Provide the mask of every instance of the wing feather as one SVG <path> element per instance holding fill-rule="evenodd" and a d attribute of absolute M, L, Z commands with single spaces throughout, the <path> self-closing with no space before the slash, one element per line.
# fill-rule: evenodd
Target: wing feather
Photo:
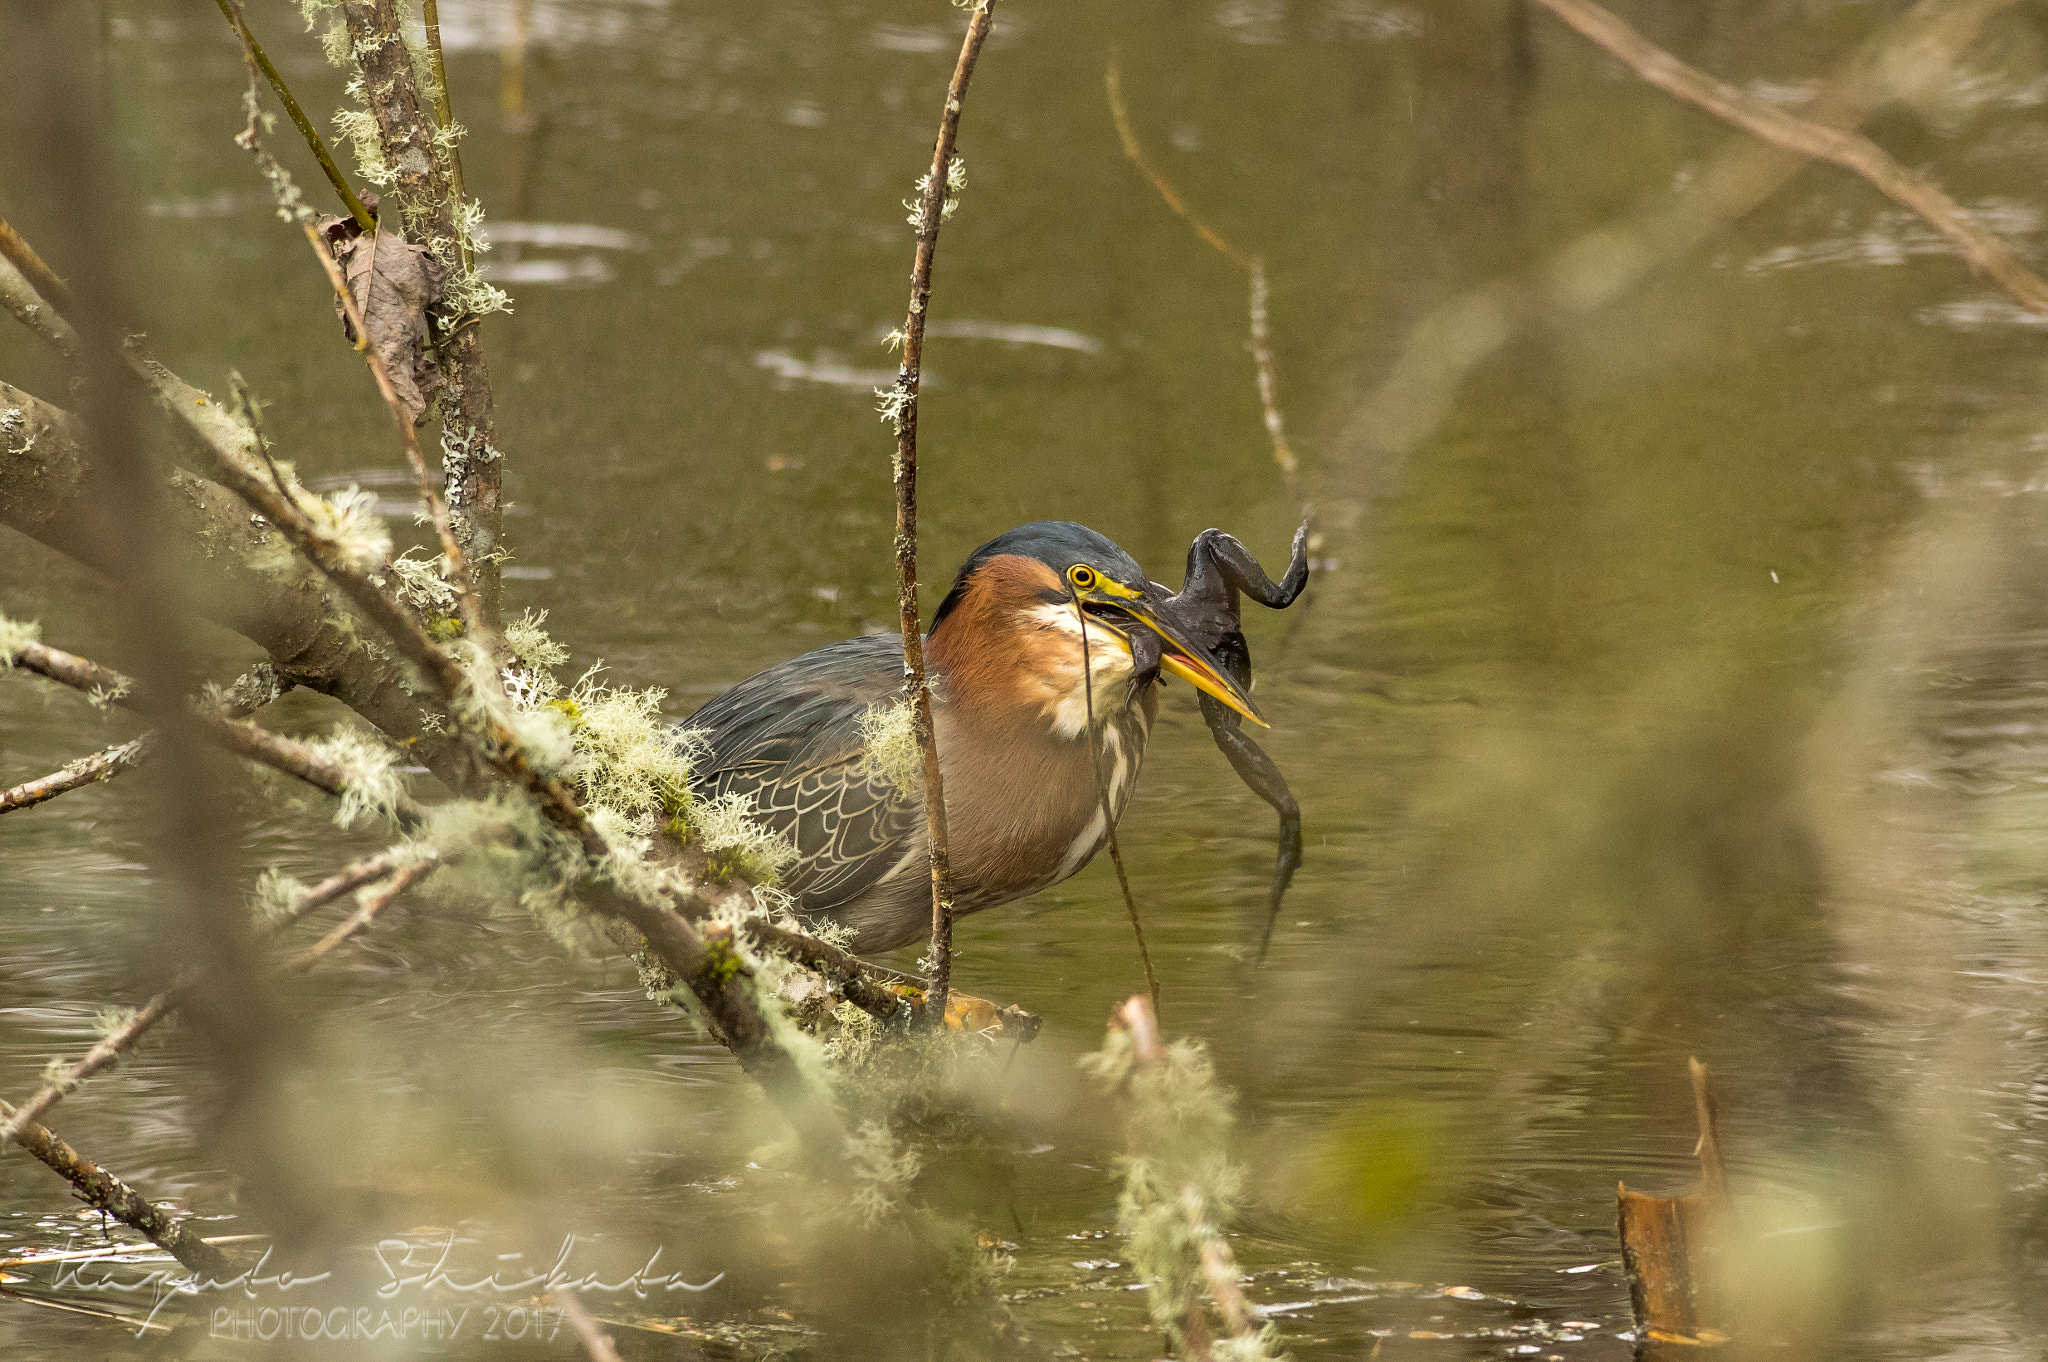
<path fill-rule="evenodd" d="M 900 651 L 894 639 L 877 635 L 834 644 L 767 670 L 707 703 L 686 724 L 701 731 L 710 748 L 693 763 L 692 786 L 702 798 L 741 793 L 751 797 L 760 822 L 791 837 L 801 854 L 781 880 L 803 912 L 828 912 L 861 896 L 897 865 L 923 824 L 922 804 L 883 779 L 861 773 L 864 745 L 858 722 L 868 710 L 894 696 L 901 673 Z"/>

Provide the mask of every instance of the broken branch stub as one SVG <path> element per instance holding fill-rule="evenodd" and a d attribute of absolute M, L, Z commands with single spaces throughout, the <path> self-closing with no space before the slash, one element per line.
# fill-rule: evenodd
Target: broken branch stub
<path fill-rule="evenodd" d="M 1700 1163 L 1702 1183 L 1699 1193 L 1680 1197 L 1656 1196 L 1630 1190 L 1618 1183 L 1617 1208 L 1619 1233 L 1635 1322 L 1643 1341 L 1713 1346 L 1727 1341 L 1727 1334 L 1712 1324 L 1720 1308 L 1713 1289 L 1714 1245 L 1729 1223 L 1727 1183 L 1718 1140 L 1718 1113 L 1706 1067 L 1695 1058 L 1689 1062 L 1700 1134 L 1694 1151 Z"/>

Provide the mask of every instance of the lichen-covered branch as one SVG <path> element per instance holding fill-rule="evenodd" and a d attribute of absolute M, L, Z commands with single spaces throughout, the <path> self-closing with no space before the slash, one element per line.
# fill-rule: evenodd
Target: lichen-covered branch
<path fill-rule="evenodd" d="M 456 789 L 475 788 L 476 766 L 453 735 L 428 730 L 405 664 L 384 650 L 366 648 L 354 621 L 333 600 L 320 574 L 296 555 L 278 530 L 219 485 L 185 470 L 172 470 L 162 505 L 169 539 L 183 573 L 200 586 L 198 608 L 264 649 L 283 682 L 312 688 L 343 702 Z M 0 522 L 122 583 L 134 564 L 100 532 L 93 508 L 104 478 L 78 417 L 0 381 Z M 218 402 L 155 368 L 158 401 L 204 423 L 214 440 L 253 441 L 253 435 Z"/>
<path fill-rule="evenodd" d="M 341 763 L 328 758 L 310 746 L 285 737 L 247 721 L 231 719 L 201 707 L 194 715 L 200 733 L 221 748 L 292 776 L 333 796 L 347 798 L 356 787 L 351 772 Z M 97 701 L 149 713 L 154 699 L 142 692 L 130 678 L 89 659 L 27 639 L 0 655 L 0 666 L 14 666 L 76 689 Z M 417 827 L 425 813 L 403 790 L 378 801 L 389 805 L 393 818 L 403 827 Z"/>
<path fill-rule="evenodd" d="M 938 233 L 963 182 L 954 152 L 966 89 L 992 21 L 991 0 L 980 0 L 973 9 L 953 76 L 949 82 L 930 170 L 921 182 L 916 214 L 917 240 L 907 318 L 902 331 L 902 359 L 896 384 L 884 394 L 884 411 L 894 428 L 897 444 L 893 475 L 896 497 L 895 554 L 897 563 L 899 616 L 905 667 L 904 698 L 911 708 L 922 752 L 923 796 L 929 845 L 932 913 L 931 966 L 926 1005 L 930 1024 L 942 1024 L 950 978 L 951 926 L 949 851 L 943 782 L 923 653 L 917 567 L 917 432 L 922 350 Z"/>
<path fill-rule="evenodd" d="M 410 52 L 403 37 L 397 0 L 340 0 L 360 78 L 361 93 L 375 123 L 383 159 L 392 177 L 406 237 L 465 271 L 461 246 L 468 238 L 468 209 L 456 191 L 441 129 L 421 92 Z M 488 622 L 496 622 L 500 588 L 498 558 L 502 528 L 500 456 L 495 444 L 491 381 L 482 348 L 479 318 L 468 315 L 448 319 L 436 338 L 435 355 L 447 384 L 440 394 L 444 488 L 456 536 L 477 572 L 477 588 Z"/>
<path fill-rule="evenodd" d="M 2023 308 L 2048 320 L 2048 283 L 2025 266 L 2004 242 L 1971 220 L 1951 197 L 1931 180 L 1908 170 L 1862 134 L 1796 117 L 1758 97 L 1697 70 L 1649 42 L 1632 27 L 1590 0 L 1535 0 L 1553 14 L 1607 51 L 1648 83 L 1782 149 L 1851 169 L 1891 198 L 1915 212 L 1953 241 L 1968 264 L 1997 283 Z"/>
<path fill-rule="evenodd" d="M 144 735 L 74 760 L 58 771 L 0 792 L 0 813 L 32 807 L 84 786 L 109 780 L 140 765 L 148 757 L 149 735 Z"/>
<path fill-rule="evenodd" d="M 1224 1230 L 1242 1181 L 1242 1171 L 1229 1160 L 1227 1144 L 1232 1121 L 1229 1094 L 1218 1085 L 1204 1049 L 1194 1042 L 1165 1043 L 1149 999 L 1136 994 L 1112 1011 L 1105 1047 L 1081 1062 L 1105 1086 L 1128 1097 L 1129 1156 L 1118 1218 L 1134 1268 L 1146 1284 L 1153 1321 L 1190 1357 L 1205 1362 L 1227 1356 L 1233 1362 L 1263 1362 L 1274 1357 L 1272 1331 L 1256 1322 L 1242 1295 L 1239 1270 Z M 1225 1343 L 1219 1346 L 1203 1303 L 1204 1294 L 1213 1304 Z"/>
<path fill-rule="evenodd" d="M 364 231 L 374 230 L 374 221 L 366 206 L 351 187 L 335 162 L 325 141 L 311 123 L 284 80 L 248 26 L 246 15 L 237 0 L 217 0 L 217 4 L 242 43 L 251 61 L 258 67 L 317 160 L 326 176 L 350 214 Z"/>

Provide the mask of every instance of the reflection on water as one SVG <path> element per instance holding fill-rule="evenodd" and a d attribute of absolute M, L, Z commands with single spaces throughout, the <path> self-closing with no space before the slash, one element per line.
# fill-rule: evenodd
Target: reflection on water
<path fill-rule="evenodd" d="M 1123 839 L 1176 1033 L 1206 1038 L 1236 1090 L 1250 1187 L 1238 1250 L 1257 1301 L 1297 1356 L 1620 1356 L 1629 1319 L 1613 1231 L 1613 1185 L 1682 1186 L 1692 1137 L 1687 1055 L 1721 1074 L 1725 1146 L 1758 1249 L 1743 1270 L 1763 1328 L 1809 1354 L 1876 1359 L 2019 1354 L 2041 1336 L 2048 1122 L 2048 599 L 2039 336 L 1922 229 L 1855 181 L 1763 152 L 1614 74 L 1572 36 L 1520 6 L 1236 0 L 1205 6 L 1022 5 L 1006 12 L 965 116 L 969 187 L 940 249 L 925 411 L 925 560 L 935 581 L 1001 528 L 1043 516 L 1086 520 L 1171 581 L 1193 533 L 1218 523 L 1277 561 L 1293 520 L 1264 445 L 1238 280 L 1122 160 L 1102 94 L 1113 47 L 1138 128 L 1182 193 L 1269 267 L 1279 387 L 1335 565 L 1291 616 L 1248 618 L 1274 753 L 1303 804 L 1308 854 L 1264 969 L 1249 966 L 1272 856 L 1270 814 L 1230 776 L 1182 692 L 1171 691 Z M 491 258 L 516 310 L 489 323 L 513 513 L 508 592 L 620 683 L 667 685 L 673 715 L 777 659 L 893 621 L 888 445 L 868 390 L 894 378 L 876 326 L 900 314 L 911 243 L 899 205 L 922 167 L 959 20 L 898 7 L 443 3 L 467 174 L 497 221 Z M 786 1206 L 770 1118 L 715 1045 L 640 998 L 624 963 L 574 960 L 519 915 L 448 921 L 414 912 L 295 994 L 299 1168 L 361 1243 L 459 1233 L 475 1261 L 578 1251 L 724 1281 L 686 1303 L 619 1305 L 648 1328 L 783 1347 L 808 1321 L 768 1208 Z M 264 396 L 273 437 L 315 486 L 397 487 L 395 450 L 294 237 L 276 226 L 233 145 L 241 71 L 210 13 L 148 1 L 116 9 L 117 100 L 155 347 L 179 373 L 217 389 L 233 366 Z M 999 1290 L 1039 1346 L 1140 1358 L 1158 1350 L 1114 1227 L 1120 1133 L 1072 1067 L 1140 976 L 1107 866 L 1044 894 L 961 926 L 962 985 L 1046 1016 L 969 1137 L 933 1142 L 925 1182 L 943 1212 L 1014 1246 Z M 2041 43 L 2031 16 L 1957 3 L 1908 64 L 1862 57 L 1925 12 L 1736 2 L 1637 15 L 1662 42 L 1810 112 L 1824 91 L 2026 252 L 2039 234 Z M 23 1094 L 48 1056 L 85 1043 L 98 1008 L 151 987 L 156 903 L 141 788 L 120 781 L 0 824 L 1 1092 Z M 59 1127 L 159 1194 L 229 1212 L 237 1180 L 199 1136 L 211 1078 L 175 1031 L 63 1106 Z M 0 781 L 23 780 L 135 729 L 15 678 L 0 688 Z M 94 580 L 11 533 L 0 541 L 0 605 L 88 653 L 105 639 Z M 240 805 L 244 864 L 320 874 L 352 847 L 314 800 L 260 777 Z M 0 1252 L 78 1228 L 54 1179 L 21 1158 L 0 1163 Z M 19 1351 L 119 1346 L 101 1321 L 0 1301 L 0 1338 Z M 254 17 L 310 108 L 332 108 L 341 84 L 283 6 Z M 64 381 L 8 330 L 0 375 L 56 398 Z M 519 116 L 501 118 L 499 53 L 523 23 Z M 324 701 L 288 696 L 275 722 L 309 732 L 334 720 Z M 6 210 L 40 240 L 26 187 Z"/>

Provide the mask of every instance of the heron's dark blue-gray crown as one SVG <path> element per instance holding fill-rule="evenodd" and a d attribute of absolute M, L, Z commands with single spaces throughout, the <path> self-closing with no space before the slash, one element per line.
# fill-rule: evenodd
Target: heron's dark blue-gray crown
<path fill-rule="evenodd" d="M 932 618 L 931 629 L 935 631 L 961 598 L 970 580 L 983 564 L 996 557 L 1013 556 L 1029 558 L 1045 564 L 1063 579 L 1078 565 L 1134 591 L 1142 591 L 1149 581 L 1140 565 L 1114 541 L 1087 527 L 1071 521 L 1040 521 L 1014 528 L 976 549 L 963 566 L 951 588 Z"/>

